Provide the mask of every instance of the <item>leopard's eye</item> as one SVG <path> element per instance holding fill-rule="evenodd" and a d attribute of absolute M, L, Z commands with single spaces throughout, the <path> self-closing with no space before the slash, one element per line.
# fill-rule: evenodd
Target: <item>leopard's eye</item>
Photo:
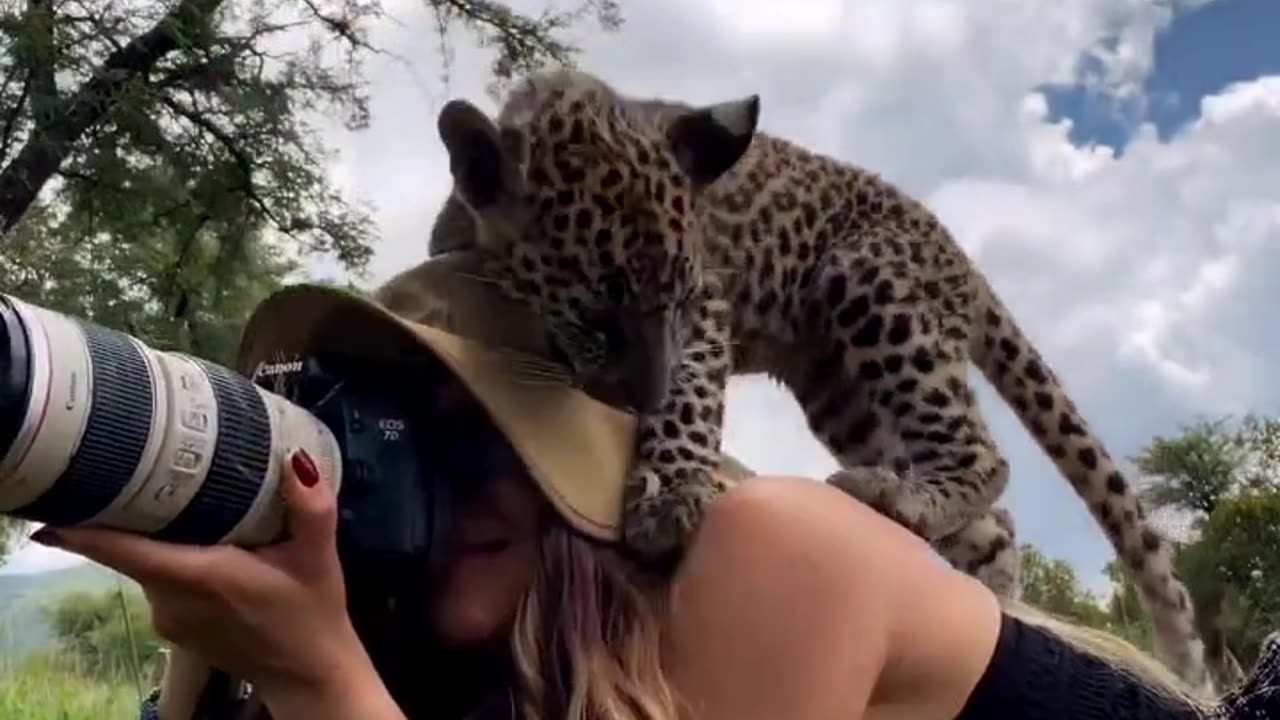
<path fill-rule="evenodd" d="M 610 314 L 599 322 L 596 327 L 605 348 L 616 353 L 625 350 L 627 342 L 627 337 L 616 314 Z"/>
<path fill-rule="evenodd" d="M 561 366 L 566 367 L 572 367 L 572 361 L 568 350 L 563 343 L 553 337 L 548 341 L 549 359 Z"/>
<path fill-rule="evenodd" d="M 618 311 L 609 309 L 617 306 L 607 306 L 583 312 L 581 319 L 584 334 L 597 345 L 598 349 L 606 353 L 615 352 L 625 348 L 626 337 Z"/>

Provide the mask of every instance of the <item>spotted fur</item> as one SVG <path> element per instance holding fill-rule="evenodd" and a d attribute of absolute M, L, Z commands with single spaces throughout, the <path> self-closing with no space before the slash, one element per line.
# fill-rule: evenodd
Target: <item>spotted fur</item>
<path fill-rule="evenodd" d="M 995 444 L 965 375 L 970 360 L 978 366 L 1084 500 L 1129 570 L 1153 619 L 1158 654 L 1192 683 L 1205 682 L 1202 653 L 1187 592 L 1172 568 L 1171 545 L 1149 524 L 1139 500 L 1042 357 L 945 227 L 927 208 L 875 174 L 757 131 L 759 103 L 756 96 L 705 107 L 624 97 L 584 72 L 558 71 L 532 76 L 512 93 L 495 122 L 465 101 L 453 101 L 440 113 L 439 130 L 450 155 L 455 187 L 437 222 L 434 249 L 465 225 L 488 262 L 487 275 L 543 314 L 570 377 L 620 380 L 642 421 L 637 463 L 626 493 L 626 540 L 630 548 L 652 559 L 678 551 L 716 489 L 709 479 L 719 453 L 726 381 L 730 374 L 768 373 L 795 393 L 813 431 L 842 464 L 829 481 L 930 541 L 944 557 L 1006 597 L 1018 593 L 1018 562 L 1012 518 L 996 504 L 1008 484 L 1008 464 Z"/>

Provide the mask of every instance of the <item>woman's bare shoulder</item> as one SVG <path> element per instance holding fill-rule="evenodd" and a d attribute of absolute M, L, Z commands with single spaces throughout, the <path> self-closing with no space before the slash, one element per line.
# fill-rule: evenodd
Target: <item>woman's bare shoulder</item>
<path fill-rule="evenodd" d="M 718 719 L 859 717 L 857 709 L 866 707 L 886 659 L 888 641 L 886 596 L 877 579 L 869 576 L 868 554 L 858 549 L 867 536 L 857 505 L 833 488 L 799 478 L 753 478 L 712 502 L 673 583 L 667 667 L 682 696 L 696 707 L 694 716 L 708 720 Z"/>
<path fill-rule="evenodd" d="M 806 478 L 787 476 L 759 476 L 739 484 L 709 504 L 704 521 L 691 549 L 691 555 L 714 553 L 722 561 L 730 562 L 737 556 L 748 562 L 759 561 L 762 546 L 774 545 L 794 551 L 802 549 L 813 552 L 835 568 L 867 570 L 863 563 L 883 564 L 887 552 L 896 556 L 890 565 L 900 569 L 902 561 L 933 564 L 928 546 L 909 531 L 831 485 Z"/>
<path fill-rule="evenodd" d="M 955 573 L 942 565 L 921 539 L 834 487 L 799 477 L 759 477 L 746 481 L 712 502 L 673 583 L 671 619 L 671 666 L 680 691 L 702 703 L 700 718 L 851 718 L 879 700 L 887 669 L 899 664 L 904 649 L 913 656 L 934 638 L 903 636 L 903 616 L 955 589 Z"/>

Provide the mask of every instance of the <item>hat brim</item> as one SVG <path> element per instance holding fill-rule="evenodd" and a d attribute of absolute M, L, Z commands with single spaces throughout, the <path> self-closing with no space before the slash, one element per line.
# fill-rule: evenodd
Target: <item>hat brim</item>
<path fill-rule="evenodd" d="M 636 427 L 635 417 L 568 386 L 530 378 L 518 352 L 475 340 L 437 327 L 404 319 L 371 299 L 333 287 L 305 284 L 288 287 L 267 298 L 253 312 L 242 335 L 238 361 L 239 371 L 251 378 L 261 364 L 323 352 L 375 360 L 381 357 L 400 362 L 423 351 L 437 358 L 479 402 L 525 464 L 529 473 L 564 520 L 584 535 L 613 542 L 620 536 L 624 481 L 633 459 Z"/>

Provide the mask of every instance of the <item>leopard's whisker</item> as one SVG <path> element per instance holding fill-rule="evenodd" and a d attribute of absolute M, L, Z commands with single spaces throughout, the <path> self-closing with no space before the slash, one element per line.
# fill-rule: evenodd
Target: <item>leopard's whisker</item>
<path fill-rule="evenodd" d="M 539 377 L 552 378 L 558 378 L 567 379 L 572 376 L 568 372 L 533 366 L 520 366 L 518 365 L 514 367 L 516 374 Z"/>
<path fill-rule="evenodd" d="M 494 285 L 501 285 L 501 280 L 492 276 L 480 274 L 475 272 L 462 271 L 458 271 L 456 276 Z"/>
<path fill-rule="evenodd" d="M 561 370 L 535 366 L 531 366 L 513 365 L 514 374 L 518 376 L 557 379 L 566 381 L 572 376 L 568 372 Z"/>
<path fill-rule="evenodd" d="M 533 354 L 502 348 L 496 351 L 506 359 L 520 367 L 544 368 L 551 371 L 568 372 L 568 368 L 564 364 Z"/>

